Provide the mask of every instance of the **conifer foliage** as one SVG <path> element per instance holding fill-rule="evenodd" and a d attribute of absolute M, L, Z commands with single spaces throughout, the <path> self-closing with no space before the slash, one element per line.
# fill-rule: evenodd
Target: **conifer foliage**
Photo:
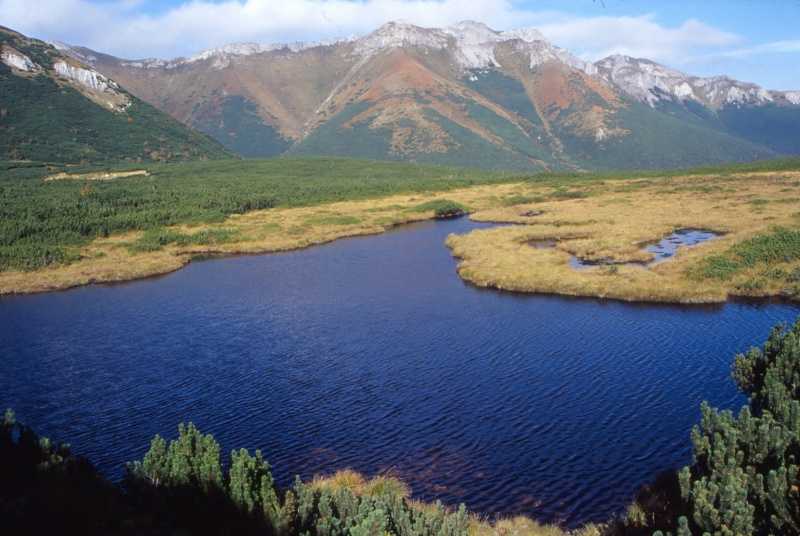
<path fill-rule="evenodd" d="M 358 494 L 347 488 L 320 488 L 297 479 L 292 488 L 281 495 L 275 485 L 268 464 L 258 450 L 252 456 L 245 448 L 231 452 L 227 475 L 223 476 L 219 445 L 211 435 L 203 435 L 192 423 L 179 425 L 177 438 L 168 442 L 157 434 L 143 460 L 128 464 L 127 486 L 130 496 L 139 500 L 145 510 L 159 512 L 160 519 L 168 519 L 167 525 L 189 527 L 195 531 L 206 530 L 223 520 L 220 528 L 235 529 L 239 533 L 322 536 L 369 536 L 380 535 L 417 536 L 453 536 L 466 534 L 470 517 L 463 506 L 457 512 L 449 512 L 438 503 L 434 508 L 424 510 L 411 508 L 403 494 L 388 486 L 370 494 Z M 198 510 L 214 512 L 214 520 L 199 521 Z"/>
<path fill-rule="evenodd" d="M 681 492 L 685 505 L 684 515 L 678 518 L 677 533 L 682 536 L 697 535 L 722 536 L 800 534 L 800 357 L 800 320 L 791 329 L 776 327 L 762 348 L 755 348 L 735 359 L 733 376 L 738 386 L 749 397 L 749 404 L 736 415 L 729 411 L 718 411 L 704 403 L 701 408 L 702 416 L 700 424 L 692 432 L 694 463 L 679 473 Z"/>

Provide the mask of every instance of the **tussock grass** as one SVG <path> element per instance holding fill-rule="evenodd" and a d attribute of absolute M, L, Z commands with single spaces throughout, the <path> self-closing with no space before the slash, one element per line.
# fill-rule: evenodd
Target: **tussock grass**
<path fill-rule="evenodd" d="M 306 224 L 311 226 L 316 225 L 355 225 L 361 223 L 361 219 L 348 215 L 321 215 L 317 216 L 314 216 L 306 220 Z"/>
<path fill-rule="evenodd" d="M 410 506 L 417 510 L 433 512 L 439 508 L 437 504 L 422 502 L 410 499 L 411 491 L 407 485 L 399 479 L 390 475 L 380 475 L 370 479 L 351 469 L 343 469 L 330 475 L 314 476 L 309 485 L 314 489 L 334 492 L 343 488 L 359 496 L 389 496 L 405 498 Z M 529 518 L 522 516 L 500 519 L 493 522 L 472 514 L 468 536 L 567 536 L 567 532 L 555 525 L 543 525 Z M 581 529 L 571 532 L 574 536 L 601 536 L 600 528 L 591 524 Z"/>
<path fill-rule="evenodd" d="M 359 473 L 350 469 L 344 469 L 327 476 L 315 476 L 311 482 L 312 488 L 333 491 L 340 489 L 346 489 L 358 495 L 375 496 L 409 497 L 411 493 L 410 488 L 401 480 L 390 475 L 381 475 L 368 479 Z"/>
<path fill-rule="evenodd" d="M 730 174 L 702 177 L 690 176 L 628 181 L 623 183 L 599 182 L 591 184 L 588 197 L 538 202 L 475 212 L 472 219 L 519 224 L 449 237 L 447 243 L 459 260 L 459 275 L 476 285 L 516 291 L 602 297 L 633 301 L 688 302 L 721 302 L 730 295 L 759 296 L 779 295 L 800 297 L 800 285 L 791 281 L 788 275 L 800 267 L 800 226 L 795 218 L 798 202 L 786 203 L 784 189 L 798 180 L 800 172 L 776 172 Z M 693 248 L 681 248 L 672 260 L 647 268 L 626 263 L 642 263 L 653 258 L 643 247 L 681 228 L 708 229 L 723 236 Z M 615 266 L 600 266 L 578 271 L 569 266 L 572 255 L 590 261 L 605 261 Z M 558 240 L 554 249 L 536 249 L 528 245 L 531 240 Z M 752 199 L 763 200 L 764 212 L 753 212 Z M 528 210 L 544 211 L 537 219 L 522 216 Z M 547 188 L 531 187 L 526 194 L 533 197 Z"/>

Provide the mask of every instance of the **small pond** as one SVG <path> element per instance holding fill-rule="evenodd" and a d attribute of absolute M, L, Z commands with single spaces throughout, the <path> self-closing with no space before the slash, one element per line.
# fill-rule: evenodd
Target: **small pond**
<path fill-rule="evenodd" d="M 573 255 L 568 263 L 573 269 L 580 270 L 601 266 L 636 266 L 646 268 L 670 260 L 680 248 L 691 248 L 720 236 L 720 234 L 712 231 L 696 229 L 679 229 L 654 244 L 646 246 L 643 250 L 654 255 L 651 261 L 616 262 L 610 259 L 588 260 Z M 554 242 L 551 247 L 556 247 Z"/>

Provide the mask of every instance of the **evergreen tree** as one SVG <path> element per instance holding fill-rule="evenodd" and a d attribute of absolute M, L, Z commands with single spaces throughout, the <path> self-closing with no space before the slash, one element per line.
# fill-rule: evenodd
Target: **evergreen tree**
<path fill-rule="evenodd" d="M 718 411 L 703 403 L 701 423 L 693 431 L 694 464 L 678 473 L 682 492 L 690 519 L 680 518 L 677 534 L 692 534 L 692 524 L 696 533 L 718 536 L 798 534 L 800 530 L 800 347 L 800 320 L 791 329 L 775 328 L 762 349 L 755 348 L 735 359 L 733 376 L 738 386 L 749 397 L 749 406 L 743 408 L 736 417 L 731 411 Z"/>

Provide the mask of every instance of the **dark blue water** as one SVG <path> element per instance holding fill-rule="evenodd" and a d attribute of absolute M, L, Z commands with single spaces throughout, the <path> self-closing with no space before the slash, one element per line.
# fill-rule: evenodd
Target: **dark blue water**
<path fill-rule="evenodd" d="M 190 419 L 220 440 L 226 451 L 235 447 L 262 448 L 281 482 L 347 466 L 370 474 L 389 470 L 409 481 L 416 498 L 461 502 L 482 513 L 525 514 L 570 525 L 604 519 L 625 507 L 638 486 L 660 471 L 689 461 L 689 429 L 697 421 L 701 399 L 730 408 L 742 403 L 728 375 L 733 354 L 763 341 L 775 323 L 793 320 L 800 311 L 792 305 L 733 305 L 687 308 L 509 294 L 475 289 L 456 277 L 455 263 L 443 243 L 448 232 L 466 232 L 479 225 L 458 220 L 420 224 L 379 236 L 345 240 L 303 251 L 200 262 L 165 277 L 120 285 L 85 287 L 65 292 L 0 299 L 0 406 L 14 406 L 22 419 L 44 434 L 70 442 L 76 452 L 90 456 L 107 475 L 120 476 L 123 462 L 141 457 L 154 433 L 174 435 L 177 422 Z"/>

